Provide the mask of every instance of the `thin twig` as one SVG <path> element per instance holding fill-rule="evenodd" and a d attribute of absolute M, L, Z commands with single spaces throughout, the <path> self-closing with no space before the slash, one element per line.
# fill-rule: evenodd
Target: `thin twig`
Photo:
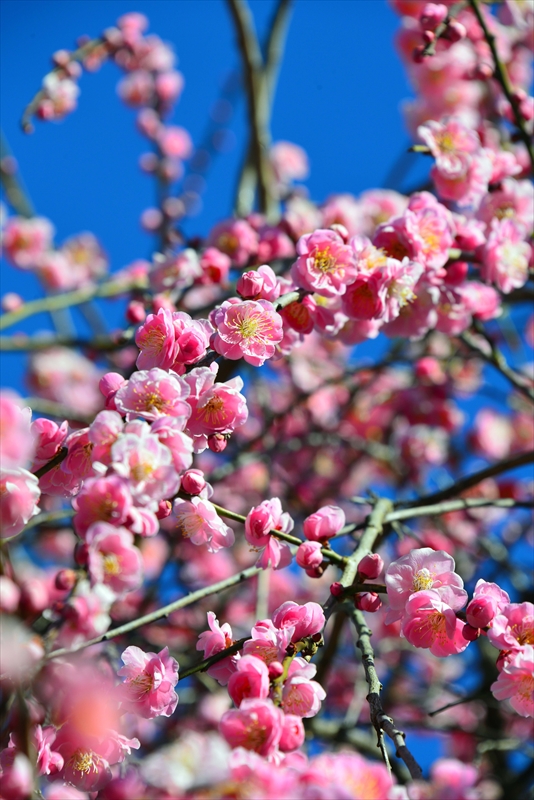
<path fill-rule="evenodd" d="M 7 352 L 32 352 L 44 350 L 57 346 L 72 348 L 77 348 L 105 352 L 114 352 L 132 343 L 134 333 L 133 329 L 123 331 L 119 336 L 107 335 L 97 335 L 92 339 L 83 339 L 75 337 L 56 335 L 43 335 L 31 337 L 19 334 L 12 336 L 0 336 L 0 351 Z"/>
<path fill-rule="evenodd" d="M 243 647 L 243 645 L 252 637 L 245 637 L 232 643 L 232 645 L 209 657 L 204 659 L 200 662 L 193 666 L 180 672 L 178 681 L 180 681 L 194 674 L 205 671 L 218 662 L 240 651 Z"/>
<path fill-rule="evenodd" d="M 17 174 L 16 163 L 11 155 L 4 133 L 0 130 L 0 180 L 8 202 L 18 215 L 27 218 L 33 217 L 35 212 L 28 194 L 24 187 L 20 178 Z"/>
<path fill-rule="evenodd" d="M 467 4 L 467 0 L 460 0 L 460 1 L 452 5 L 449 10 L 445 19 L 436 27 L 434 39 L 426 45 L 422 53 L 422 56 L 431 56 L 435 54 L 435 48 L 438 40 L 443 37 L 448 27 L 450 22 Z"/>
<path fill-rule="evenodd" d="M 38 469 L 33 473 L 37 478 L 41 478 L 46 474 L 64 461 L 67 456 L 69 451 L 67 447 L 61 447 L 56 455 L 45 464 Z"/>
<path fill-rule="evenodd" d="M 534 402 L 534 390 L 532 380 L 527 377 L 520 374 L 509 366 L 504 356 L 490 339 L 486 335 L 483 331 L 478 331 L 484 338 L 490 349 L 489 354 L 477 341 L 476 337 L 472 335 L 469 331 L 465 331 L 459 338 L 470 350 L 474 352 L 485 361 L 496 368 L 501 374 L 509 380 L 512 385 L 528 399 Z"/>

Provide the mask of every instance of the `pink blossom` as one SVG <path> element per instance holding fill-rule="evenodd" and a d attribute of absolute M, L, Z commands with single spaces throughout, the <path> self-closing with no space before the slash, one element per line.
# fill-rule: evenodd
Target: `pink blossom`
<path fill-rule="evenodd" d="M 362 592 L 355 595 L 355 605 L 358 609 L 372 613 L 377 611 L 383 606 L 382 601 L 377 593 L 371 592 Z"/>
<path fill-rule="evenodd" d="M 277 497 L 262 502 L 259 506 L 252 508 L 246 518 L 245 525 L 245 539 L 252 545 L 254 550 L 262 550 L 258 559 L 258 565 L 265 568 L 270 564 L 276 569 L 283 568 L 291 562 L 291 551 L 286 543 L 275 538 L 272 534 L 271 530 L 279 530 L 287 534 L 294 528 L 294 523 L 287 512 L 282 512 L 281 502 Z"/>
<path fill-rule="evenodd" d="M 412 259 L 424 265 L 427 269 L 438 270 L 445 265 L 449 257 L 449 249 L 454 241 L 454 226 L 452 216 L 449 211 L 428 192 L 421 192 L 413 195 L 402 218 L 407 237 L 411 241 L 413 249 Z"/>
<path fill-rule="evenodd" d="M 126 679 L 122 687 L 122 696 L 125 707 L 130 711 L 141 716 L 146 719 L 151 719 L 157 716 L 171 716 L 178 704 L 178 697 L 174 689 L 178 681 L 178 662 L 170 656 L 166 647 L 158 653 L 145 653 L 138 647 L 130 646 L 122 653 L 121 658 L 125 665 L 118 671 L 118 675 Z"/>
<path fill-rule="evenodd" d="M 482 261 L 480 272 L 482 279 L 495 284 L 500 290 L 506 294 L 510 293 L 514 288 L 518 288 L 524 285 L 528 278 L 529 261 L 531 252 L 529 244 L 523 240 L 523 235 L 517 224 L 513 220 L 507 218 L 499 220 L 493 220 L 487 241 L 482 250 Z"/>
<path fill-rule="evenodd" d="M 1 469 L 0 474 L 0 506 L 1 538 L 8 538 L 20 533 L 29 520 L 39 512 L 38 502 L 41 494 L 38 480 L 33 474 L 22 468 L 15 469 Z"/>
<path fill-rule="evenodd" d="M 92 445 L 92 460 L 107 465 L 111 463 L 111 448 L 114 443 L 122 432 L 124 427 L 124 423 L 120 414 L 115 411 L 101 411 L 95 418 L 91 424 L 88 431 L 88 437 L 89 441 Z"/>
<path fill-rule="evenodd" d="M 76 532 L 82 538 L 92 523 L 100 521 L 107 522 L 117 527 L 125 524 L 127 520 L 133 504 L 127 481 L 116 475 L 110 475 L 102 478 L 90 478 L 86 480 L 80 492 L 73 501 L 73 506 L 76 512 L 73 521 Z"/>
<path fill-rule="evenodd" d="M 108 629 L 111 622 L 109 614 L 109 609 L 114 599 L 114 594 L 106 587 L 99 583 L 91 590 L 87 581 L 80 581 L 77 585 L 75 595 L 70 597 L 61 610 L 61 616 L 62 622 L 55 643 L 59 647 L 69 647 L 102 634 Z"/>
<path fill-rule="evenodd" d="M 489 641 L 500 650 L 516 650 L 528 645 L 534 645 L 534 604 L 527 602 L 522 603 L 511 603 L 504 606 L 494 618 L 488 634 Z"/>
<path fill-rule="evenodd" d="M 467 647 L 468 643 L 462 635 L 464 624 L 456 618 L 455 611 L 447 605 L 437 591 L 431 589 L 418 591 L 411 595 L 406 604 L 402 627 L 402 633 L 410 643 L 416 647 L 429 648 L 432 654 L 438 656 L 445 656 L 460 653 Z"/>
<path fill-rule="evenodd" d="M 190 414 L 190 408 L 186 401 L 190 393 L 189 386 L 178 376 L 158 368 L 154 368 L 147 371 L 143 370 L 134 373 L 128 382 L 118 390 L 115 396 L 116 407 L 121 412 L 134 416 L 140 416 L 148 420 L 154 420 L 161 416 L 183 417 L 187 419 Z"/>
<path fill-rule="evenodd" d="M 190 436 L 183 432 L 183 423 L 180 418 L 163 416 L 157 419 L 151 426 L 151 432 L 157 436 L 160 443 L 170 450 L 174 467 L 179 474 L 191 466 L 193 450 L 193 441 Z"/>
<path fill-rule="evenodd" d="M 431 119 L 417 129 L 418 136 L 422 139 L 429 148 L 436 161 L 436 168 L 443 175 L 450 178 L 454 178 L 464 173 L 470 157 L 479 151 L 481 146 L 478 134 L 459 120 L 454 118 L 448 118 L 439 123 Z"/>
<path fill-rule="evenodd" d="M 68 429 L 68 424 L 66 421 L 59 425 L 53 421 L 43 418 L 38 418 L 32 422 L 31 431 L 35 439 L 35 458 L 33 466 L 35 470 L 49 461 L 56 455 L 63 444 L 67 435 Z"/>
<path fill-rule="evenodd" d="M 255 270 L 249 271 L 242 274 L 236 284 L 236 290 L 243 299 L 262 299 L 272 301 L 276 300 L 280 293 L 280 288 L 275 274 L 269 265 L 262 265 Z"/>
<path fill-rule="evenodd" d="M 92 361 L 74 350 L 59 346 L 55 346 L 31 355 L 28 381 L 32 389 L 40 396 L 78 410 L 80 413 L 89 415 L 97 413 L 102 407 L 102 397 L 97 387 L 101 376 L 101 371 Z"/>
<path fill-rule="evenodd" d="M 106 274 L 108 269 L 108 258 L 94 234 L 86 232 L 72 237 L 63 243 L 60 251 L 66 258 L 68 263 L 69 281 L 70 288 L 76 288 L 89 285 Z"/>
<path fill-rule="evenodd" d="M 150 506 L 173 495 L 178 491 L 180 480 L 174 464 L 170 449 L 161 443 L 157 435 L 153 434 L 149 426 L 145 422 L 143 427 L 140 431 L 133 433 L 126 432 L 120 435 L 112 446 L 111 451 L 111 464 L 115 473 L 128 480 L 131 494 L 139 505 Z"/>
<path fill-rule="evenodd" d="M 138 369 L 148 369 L 158 367 L 166 371 L 174 364 L 179 348 L 176 338 L 173 324 L 172 313 L 165 309 L 160 309 L 156 315 L 149 314 L 144 323 L 138 329 L 135 336 L 135 342 L 141 351 L 136 362 Z"/>
<path fill-rule="evenodd" d="M 28 269 L 34 267 L 42 255 L 51 247 L 54 230 L 53 226 L 46 218 L 34 217 L 27 219 L 20 217 L 12 217 L 7 220 L 3 234 L 2 246 L 6 256 L 13 265 L 23 269 Z"/>
<path fill-rule="evenodd" d="M 316 665 L 309 664 L 303 659 L 297 657 L 291 662 L 288 673 L 288 677 L 284 684 L 281 706 L 285 713 L 292 714 L 305 718 L 313 717 L 318 713 L 321 707 L 321 702 L 326 698 L 326 693 L 320 684 L 312 680 L 316 672 Z"/>
<path fill-rule="evenodd" d="M 149 104 L 154 89 L 152 76 L 145 70 L 136 70 L 122 78 L 117 87 L 117 92 L 122 101 L 129 106 L 134 107 L 144 106 Z"/>
<path fill-rule="evenodd" d="M 511 707 L 520 715 L 526 717 L 534 717 L 534 645 L 526 644 L 519 650 L 515 650 L 508 658 L 496 681 L 490 687 L 495 698 L 499 700 L 509 699 Z"/>
<path fill-rule="evenodd" d="M 36 764 L 39 775 L 49 775 L 54 774 L 63 768 L 64 760 L 60 753 L 52 750 L 52 746 L 56 738 L 56 729 L 51 725 L 46 726 L 42 729 L 41 725 L 37 725 L 34 730 L 34 736 L 37 753 L 37 762 Z"/>
<path fill-rule="evenodd" d="M 385 580 L 390 608 L 386 616 L 386 624 L 390 624 L 395 621 L 402 618 L 408 601 L 414 593 L 430 590 L 437 592 L 443 602 L 449 606 L 455 611 L 463 607 L 467 600 L 467 594 L 463 588 L 463 582 L 460 576 L 454 572 L 455 563 L 453 558 L 447 553 L 443 551 L 436 551 L 431 548 L 421 548 L 415 550 L 395 561 L 387 568 L 385 575 Z"/>
<path fill-rule="evenodd" d="M 223 547 L 229 547 L 233 545 L 235 539 L 233 531 L 226 525 L 218 515 L 213 505 L 208 501 L 197 496 L 188 501 L 179 498 L 174 501 L 173 512 L 177 522 L 176 526 L 180 534 L 197 545 L 206 544 L 209 552 L 216 552 Z"/>
<path fill-rule="evenodd" d="M 281 185 L 285 186 L 289 184 L 294 180 L 303 180 L 308 176 L 309 170 L 309 166 L 306 152 L 300 147 L 293 143 L 285 141 L 278 141 L 271 146 L 270 153 L 270 158 L 276 178 Z"/>
<path fill-rule="evenodd" d="M 208 658 L 217 653 L 233 645 L 232 630 L 231 626 L 227 623 L 220 625 L 214 612 L 209 611 L 207 617 L 210 631 L 205 631 L 200 634 L 195 649 L 204 651 L 204 658 Z M 209 667 L 208 674 L 219 682 L 223 686 L 227 685 L 229 679 L 236 669 L 237 664 L 241 657 L 241 653 L 237 653 L 227 657 Z"/>
<path fill-rule="evenodd" d="M 238 708 L 246 697 L 266 699 L 269 694 L 269 675 L 268 668 L 264 661 L 254 655 L 244 655 L 241 659 L 237 661 L 236 670 L 230 677 L 228 683 L 228 693 Z"/>
<path fill-rule="evenodd" d="M 279 749 L 283 752 L 290 752 L 297 749 L 303 745 L 305 738 L 305 732 L 301 717 L 293 714 L 284 713 L 283 729 L 279 744 Z"/>
<path fill-rule="evenodd" d="M 239 376 L 224 383 L 215 383 L 216 374 L 211 370 L 203 367 L 191 370 L 186 379 L 192 391 L 187 401 L 193 410 L 187 425 L 187 431 L 195 438 L 195 450 L 199 452 L 200 448 L 205 449 L 208 436 L 214 433 L 230 434 L 238 427 L 245 423 L 248 417 L 248 411 L 245 397 L 240 393 L 244 383 Z"/>
<path fill-rule="evenodd" d="M 142 583 L 142 562 L 140 550 L 133 545 L 133 535 L 126 529 L 122 527 L 115 527 L 105 522 L 98 522 L 91 525 L 85 535 L 85 541 L 88 547 L 87 552 L 87 562 L 88 574 L 92 585 L 103 583 L 118 595 L 134 590 Z"/>
<path fill-rule="evenodd" d="M 383 560 L 379 554 L 368 554 L 363 557 L 359 563 L 358 568 L 358 572 L 364 579 L 373 580 L 379 577 L 384 567 L 384 563 Z"/>
<path fill-rule="evenodd" d="M 208 240 L 209 244 L 216 247 L 231 258 L 236 267 L 241 267 L 246 266 L 250 259 L 257 252 L 258 242 L 258 236 L 255 230 L 251 227 L 249 223 L 241 219 L 224 220 L 217 224 L 210 233 Z"/>
<path fill-rule="evenodd" d="M 210 343 L 214 350 L 227 358 L 234 360 L 242 358 L 254 366 L 260 366 L 275 353 L 276 346 L 281 340 L 283 336 L 283 321 L 270 302 L 263 300 L 256 301 L 232 302 L 226 301 L 212 313 L 211 319 L 216 331 Z"/>
<path fill-rule="evenodd" d="M 200 257 L 200 267 L 202 271 L 202 275 L 198 279 L 198 283 L 205 285 L 216 284 L 226 285 L 228 280 L 228 276 L 231 266 L 231 259 L 227 254 L 222 252 L 215 247 L 207 247 Z"/>
<path fill-rule="evenodd" d="M 344 527 L 346 519 L 343 510 L 336 506 L 325 506 L 306 518 L 303 523 L 303 531 L 305 536 L 308 540 L 324 542 L 336 535 Z"/>
<path fill-rule="evenodd" d="M 243 700 L 239 709 L 227 711 L 222 717 L 219 728 L 222 735 L 232 747 L 243 747 L 248 750 L 253 750 L 265 757 L 273 755 L 277 748 L 283 731 L 283 712 L 268 699 L 261 699 L 251 698 Z"/>
<path fill-rule="evenodd" d="M 351 247 L 345 244 L 340 235 L 331 230 L 319 229 L 313 233 L 302 236 L 297 243 L 297 251 L 298 257 L 291 270 L 291 277 L 298 286 L 309 291 L 328 297 L 340 296 L 346 291 L 346 287 L 357 277 L 354 253 Z"/>
<path fill-rule="evenodd" d="M 20 752 L 14 747 L 8 747 L 0 752 L 0 762 L 3 796 L 10 800 L 25 800 L 30 797 L 33 791 L 34 779 L 32 764 L 29 759 L 24 753 Z"/>
<path fill-rule="evenodd" d="M 321 541 L 309 541 L 301 544 L 298 548 L 296 555 L 296 560 L 297 564 L 307 570 L 313 569 L 320 566 L 323 560 L 323 556 L 321 550 Z"/>
<path fill-rule="evenodd" d="M 291 637 L 293 633 L 293 627 L 277 628 L 269 618 L 265 620 L 258 621 L 251 630 L 251 640 L 244 643 L 243 650 L 244 655 L 254 655 L 261 659 L 269 666 L 274 662 L 279 662 L 283 661 L 287 653 L 287 648 L 291 641 Z"/>
<path fill-rule="evenodd" d="M 383 273 L 377 271 L 366 276 L 357 278 L 348 288 L 342 298 L 342 311 L 351 319 L 364 320 L 378 319 L 384 317 L 388 288 L 388 279 Z"/>
<path fill-rule="evenodd" d="M 192 285 L 194 281 L 202 277 L 202 271 L 200 266 L 198 254 L 191 248 L 187 248 L 176 255 L 160 256 L 154 256 L 154 265 L 149 277 L 151 287 L 157 292 L 182 289 Z"/>
<path fill-rule="evenodd" d="M 173 312 L 172 319 L 176 341 L 178 346 L 176 358 L 172 368 L 179 373 L 184 372 L 184 365 L 194 364 L 205 356 L 213 330 L 211 323 L 206 319 L 193 320 L 186 312 Z"/>
<path fill-rule="evenodd" d="M 325 620 L 324 613 L 320 605 L 314 602 L 309 602 L 303 605 L 300 605 L 292 601 L 286 601 L 273 613 L 272 618 L 273 622 L 276 627 L 281 629 L 294 628 L 291 637 L 291 642 L 296 642 L 307 636 L 312 636 L 322 631 L 325 624 Z"/>
<path fill-rule="evenodd" d="M 20 398 L 15 393 L 1 391 L 0 396 L 0 462 L 4 468 L 28 467 L 36 448 L 36 438 L 35 423 L 31 423 L 31 409 L 21 407 Z"/>
<path fill-rule="evenodd" d="M 462 284 L 458 287 L 462 301 L 468 313 L 472 314 L 476 318 L 483 321 L 499 317 L 502 313 L 501 298 L 498 292 L 491 286 L 485 285 L 476 281 L 470 280 Z"/>
<path fill-rule="evenodd" d="M 508 177 L 502 181 L 501 186 L 497 191 L 489 193 L 485 196 L 476 214 L 477 218 L 484 221 L 490 229 L 493 220 L 499 221 L 510 220 L 524 234 L 528 236 L 534 229 L 534 189 L 530 180 L 519 181 Z"/>
<path fill-rule="evenodd" d="M 475 628 L 483 628 L 490 624 L 495 615 L 503 611 L 510 601 L 508 594 L 496 584 L 479 579 L 475 587 L 473 598 L 469 603 L 466 609 L 466 618 L 468 623 Z"/>
<path fill-rule="evenodd" d="M 67 456 L 62 465 L 64 471 L 72 475 L 79 484 L 79 480 L 93 475 L 92 460 L 92 454 L 93 446 L 89 438 L 89 428 L 83 428 L 72 433 L 68 436 L 65 442 L 68 452 Z"/>
<path fill-rule="evenodd" d="M 191 138 L 187 130 L 179 126 L 162 126 L 158 132 L 157 140 L 160 148 L 165 156 L 185 160 L 190 157 L 193 149 Z"/>

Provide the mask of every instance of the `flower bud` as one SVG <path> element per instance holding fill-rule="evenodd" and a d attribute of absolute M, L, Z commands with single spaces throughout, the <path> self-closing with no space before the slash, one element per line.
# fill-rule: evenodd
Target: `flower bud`
<path fill-rule="evenodd" d="M 219 433 L 208 435 L 208 446 L 211 451 L 217 453 L 223 452 L 226 449 L 228 440 L 225 435 Z"/>
<path fill-rule="evenodd" d="M 278 661 L 272 661 L 268 666 L 269 676 L 270 680 L 274 680 L 282 675 L 284 670 L 282 663 Z"/>
<path fill-rule="evenodd" d="M 279 743 L 279 747 L 282 752 L 287 752 L 295 750 L 303 744 L 305 737 L 304 727 L 301 718 L 295 715 L 290 714 L 286 714 L 284 718 L 282 734 Z"/>
<path fill-rule="evenodd" d="M 462 630 L 462 637 L 468 641 L 474 641 L 479 637 L 481 632 L 479 628 L 474 627 L 469 624 L 465 624 Z"/>
<path fill-rule="evenodd" d="M 443 38 L 452 43 L 456 43 L 466 37 L 467 31 L 464 25 L 456 20 L 457 19 L 452 19 L 449 23 L 443 35 Z"/>
<path fill-rule="evenodd" d="M 321 546 L 320 542 L 314 542 L 308 541 L 300 545 L 297 550 L 296 557 L 297 564 L 307 570 L 313 570 L 321 565 L 323 558 L 321 551 Z"/>
<path fill-rule="evenodd" d="M 382 606 L 382 602 L 378 594 L 371 592 L 364 592 L 356 595 L 355 598 L 355 607 L 363 611 L 375 612 Z"/>
<path fill-rule="evenodd" d="M 342 529 L 345 524 L 345 515 L 342 509 L 336 506 L 326 506 L 321 508 L 316 512 L 305 519 L 303 525 L 304 536 L 309 540 L 316 541 L 324 541 L 336 535 Z"/>
<path fill-rule="evenodd" d="M 448 12 L 447 6 L 443 4 L 427 3 L 422 10 L 419 20 L 421 27 L 425 30 L 435 31 L 438 26 L 446 19 Z"/>
<path fill-rule="evenodd" d="M 0 575 L 0 610 L 4 613 L 14 613 L 17 609 L 20 600 L 21 592 L 19 587 L 7 575 Z"/>
<path fill-rule="evenodd" d="M 343 224 L 339 223 L 333 223 L 330 227 L 331 229 L 340 235 L 344 243 L 346 243 L 349 241 L 350 235 L 347 229 Z"/>
<path fill-rule="evenodd" d="M 72 569 L 62 569 L 57 572 L 54 583 L 57 590 L 64 591 L 71 591 L 76 584 L 77 577 L 76 572 Z"/>
<path fill-rule="evenodd" d="M 143 302 L 132 300 L 128 305 L 126 312 L 126 317 L 127 321 L 134 325 L 136 325 L 144 321 L 146 317 L 146 311 Z"/>
<path fill-rule="evenodd" d="M 330 588 L 330 592 L 332 596 L 336 597 L 340 597 L 343 593 L 344 589 L 343 585 L 339 582 L 336 581 L 331 584 Z"/>
<path fill-rule="evenodd" d="M 252 270 L 244 273 L 241 275 L 236 284 L 236 292 L 244 299 L 251 299 L 259 295 L 263 287 L 263 277 L 256 271 Z"/>
<path fill-rule="evenodd" d="M 492 621 L 496 613 L 496 609 L 495 604 L 490 597 L 480 596 L 471 600 L 468 605 L 466 611 L 466 618 L 469 625 L 475 628 L 484 628 Z"/>
<path fill-rule="evenodd" d="M 365 556 L 360 562 L 358 568 L 359 574 L 365 579 L 373 580 L 379 576 L 384 567 L 384 562 L 380 555 L 376 554 L 371 554 Z"/>
<path fill-rule="evenodd" d="M 181 481 L 181 487 L 184 492 L 191 495 L 199 495 L 206 486 L 206 481 L 204 477 L 204 473 L 200 470 L 194 469 L 189 469 L 183 475 Z"/>
<path fill-rule="evenodd" d="M 171 514 L 172 510 L 172 503 L 168 500 L 161 500 L 158 505 L 158 508 L 156 512 L 156 516 L 159 520 L 167 518 Z"/>
<path fill-rule="evenodd" d="M 314 568 L 310 568 L 305 570 L 308 577 L 313 578 L 321 578 L 324 573 L 324 566 L 320 565 Z"/>

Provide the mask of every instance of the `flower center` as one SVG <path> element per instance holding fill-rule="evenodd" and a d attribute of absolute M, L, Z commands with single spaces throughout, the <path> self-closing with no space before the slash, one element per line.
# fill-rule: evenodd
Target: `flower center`
<path fill-rule="evenodd" d="M 237 327 L 242 337 L 246 339 L 250 338 L 256 335 L 259 325 L 259 320 L 249 316 L 242 318 L 237 321 Z"/>
<path fill-rule="evenodd" d="M 100 759 L 96 754 L 91 751 L 76 750 L 69 762 L 73 770 L 86 774 L 90 773 L 92 771 L 97 772 L 98 768 L 97 766 Z"/>
<path fill-rule="evenodd" d="M 191 513 L 186 515 L 178 522 L 177 527 L 179 531 L 185 538 L 189 538 L 198 532 L 202 528 L 204 521 L 202 517 L 198 514 Z"/>
<path fill-rule="evenodd" d="M 199 410 L 201 415 L 208 424 L 218 420 L 219 414 L 224 408 L 224 402 L 220 397 L 214 396 Z"/>
<path fill-rule="evenodd" d="M 109 553 L 104 556 L 103 561 L 103 566 L 104 572 L 108 575 L 116 575 L 120 574 L 120 563 L 118 558 L 115 554 Z"/>
<path fill-rule="evenodd" d="M 337 265 L 336 259 L 328 248 L 323 249 L 325 250 L 316 250 L 314 257 L 314 268 L 323 273 L 331 272 L 335 270 Z"/>
<path fill-rule="evenodd" d="M 424 568 L 415 573 L 413 580 L 412 589 L 414 592 L 431 589 L 433 585 L 433 576 L 427 568 Z"/>
<path fill-rule="evenodd" d="M 154 467 L 151 463 L 147 462 L 142 462 L 133 466 L 131 470 L 131 474 L 134 480 L 138 482 L 145 481 L 151 477 L 154 471 Z"/>
<path fill-rule="evenodd" d="M 144 408 L 146 411 L 150 411 L 154 409 L 158 411 L 161 411 L 164 405 L 163 399 L 158 393 L 154 392 L 150 392 L 145 396 L 144 401 Z"/>
<path fill-rule="evenodd" d="M 145 671 L 139 675 L 128 682 L 138 690 L 139 694 L 146 694 L 153 689 L 154 682 L 153 677 L 149 675 Z"/>

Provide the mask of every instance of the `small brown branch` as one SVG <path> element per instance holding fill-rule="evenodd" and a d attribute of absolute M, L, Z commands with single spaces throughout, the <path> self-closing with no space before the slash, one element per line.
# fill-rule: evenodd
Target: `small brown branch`
<path fill-rule="evenodd" d="M 180 672 L 178 681 L 180 681 L 197 673 L 206 671 L 211 666 L 240 651 L 245 643 L 251 637 L 245 637 L 234 642 L 233 644 L 208 658 L 185 670 Z"/>
<path fill-rule="evenodd" d="M 56 658 L 71 655 L 90 646 L 111 640 L 146 625 L 160 620 L 167 617 L 173 612 L 192 604 L 209 596 L 216 594 L 241 583 L 259 573 L 261 568 L 251 567 L 237 574 L 217 583 L 191 593 L 173 602 L 137 619 L 118 627 L 90 640 L 81 643 L 71 648 L 62 648 L 48 653 L 43 660 L 47 661 Z"/>
<path fill-rule="evenodd" d="M 507 70 L 499 56 L 496 45 L 496 39 L 493 33 L 489 31 L 478 0 L 469 0 L 470 5 L 484 34 L 484 37 L 490 48 L 494 63 L 494 77 L 500 85 L 506 98 L 510 104 L 513 111 L 515 122 L 522 140 L 526 147 L 531 163 L 533 174 L 534 172 L 534 148 L 532 144 L 532 140 L 527 128 L 525 119 L 521 112 L 520 106 L 514 93 Z"/>
<path fill-rule="evenodd" d="M 396 728 L 393 719 L 385 714 L 380 697 L 382 686 L 375 667 L 374 652 L 371 643 L 372 632 L 367 625 L 363 612 L 354 608 L 351 617 L 356 630 L 357 638 L 356 644 L 362 655 L 362 661 L 369 690 L 367 698 L 369 704 L 371 721 L 376 731 L 378 739 L 378 744 L 384 756 L 384 750 L 381 744 L 384 732 L 389 736 L 395 745 L 397 757 L 404 761 L 412 778 L 416 780 L 422 778 L 422 770 L 412 754 L 406 745 L 404 733 Z"/>
<path fill-rule="evenodd" d="M 67 456 L 69 451 L 67 447 L 61 447 L 57 454 L 49 461 L 41 467 L 34 472 L 34 474 L 37 478 L 41 478 L 46 474 L 64 461 Z"/>

